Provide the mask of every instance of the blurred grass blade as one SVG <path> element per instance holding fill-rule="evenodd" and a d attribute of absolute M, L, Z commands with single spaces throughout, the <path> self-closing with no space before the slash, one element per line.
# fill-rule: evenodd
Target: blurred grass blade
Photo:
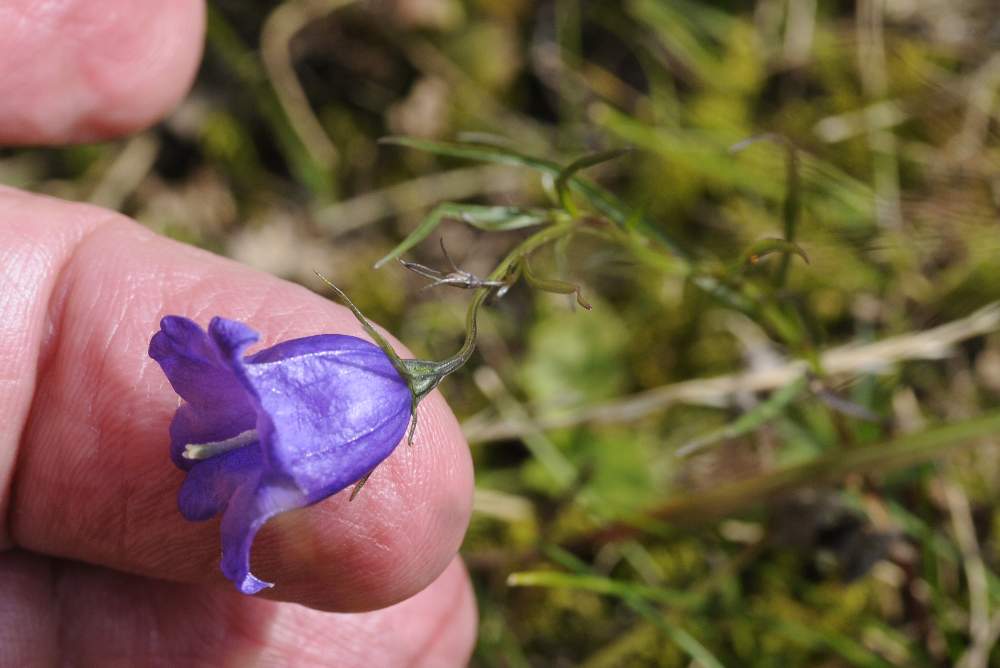
<path fill-rule="evenodd" d="M 725 668 L 723 664 L 702 644 L 693 636 L 684 629 L 675 625 L 665 625 L 664 629 L 674 642 L 692 657 L 697 663 L 704 668 Z"/>
<path fill-rule="evenodd" d="M 564 573 L 552 571 L 526 571 L 509 574 L 507 584 L 512 587 L 539 587 L 582 590 L 621 598 L 631 607 L 655 624 L 679 647 L 706 668 L 725 668 L 723 664 L 702 644 L 693 636 L 682 628 L 666 619 L 663 612 L 650 605 L 650 601 L 670 607 L 690 606 L 698 600 L 699 596 L 635 583 L 624 582 L 597 575 L 582 573 Z"/>
<path fill-rule="evenodd" d="M 1000 410 L 975 419 L 931 428 L 919 433 L 902 437 L 883 445 L 829 453 L 807 462 L 755 478 L 685 497 L 660 509 L 656 514 L 661 519 L 677 519 L 689 515 L 689 511 L 708 516 L 721 516 L 746 507 L 750 504 L 805 485 L 823 484 L 836 481 L 851 473 L 880 471 L 910 465 L 939 456 L 948 450 L 977 438 L 1000 434 Z"/>
<path fill-rule="evenodd" d="M 757 304 L 742 293 L 736 288 L 726 283 L 721 277 L 706 273 L 692 273 L 688 278 L 688 282 L 726 306 L 756 319 L 758 309 Z"/>
<path fill-rule="evenodd" d="M 583 170 L 615 159 L 629 153 L 632 149 L 616 149 L 589 154 L 576 159 L 559 172 L 555 182 L 555 188 L 559 202 L 571 214 L 576 215 L 576 208 L 569 196 L 568 187 L 570 179 Z M 628 219 L 624 222 L 627 226 L 632 220 Z"/>
<path fill-rule="evenodd" d="M 774 620 L 773 628 L 776 633 L 783 635 L 800 643 L 804 643 L 810 646 L 823 645 L 831 649 L 847 661 L 849 665 L 866 668 L 892 668 L 897 664 L 891 663 L 872 651 L 856 640 L 828 628 L 816 628 L 791 619 L 783 618 Z"/>
<path fill-rule="evenodd" d="M 550 174 L 555 178 L 562 168 L 555 162 L 526 155 L 505 146 L 493 144 L 462 142 L 442 142 L 402 136 L 388 136 L 380 139 L 378 144 L 401 146 L 433 154 L 490 163 L 525 167 Z"/>
<path fill-rule="evenodd" d="M 680 63 L 686 70 L 695 74 L 700 81 L 716 86 L 723 81 L 728 81 L 739 74 L 726 70 L 726 63 L 720 56 L 719 49 L 715 45 L 731 38 L 734 20 L 731 15 L 705 3 L 680 0 L 665 2 L 658 0 L 635 0 L 628 4 L 628 9 L 642 25 L 648 26 L 656 33 L 672 60 Z"/>
<path fill-rule="evenodd" d="M 793 142 L 783 135 L 778 133 L 765 133 L 740 142 L 730 148 L 730 152 L 734 153 L 742 151 L 751 145 L 761 141 L 770 141 L 782 147 L 785 151 L 786 184 L 784 200 L 782 204 L 782 215 L 784 239 L 789 242 L 795 242 L 799 220 L 801 216 L 802 203 L 801 188 L 802 190 L 801 168 L 798 150 Z M 775 275 L 775 283 L 778 288 L 783 287 L 786 282 L 792 254 L 785 253 Z"/>
<path fill-rule="evenodd" d="M 762 174 L 776 172 L 783 164 L 783 156 L 776 150 L 754 152 L 752 159 L 735 160 L 728 148 L 741 137 L 728 135 L 723 131 L 708 132 L 702 129 L 683 129 L 649 125 L 610 106 L 597 104 L 594 121 L 620 141 L 643 149 L 665 161 L 661 168 L 701 178 L 708 189 L 729 191 L 733 189 L 778 202 L 784 198 L 785 191 L 780 180 L 762 178 Z M 828 220 L 833 227 L 843 230 L 872 230 L 871 208 L 874 193 L 868 185 L 852 177 L 838 167 L 810 155 L 799 152 L 803 195 L 808 196 L 809 208 L 817 219 Z"/>
<path fill-rule="evenodd" d="M 800 256 L 808 265 L 810 262 L 808 256 L 802 248 L 794 242 L 783 239 L 770 238 L 760 240 L 752 244 L 744 252 L 741 258 L 741 267 L 757 264 L 760 260 L 769 255 L 775 253 L 781 253 L 786 256 L 795 255 Z"/>
<path fill-rule="evenodd" d="M 808 384 L 807 377 L 803 375 L 775 392 L 767 399 L 729 424 L 698 438 L 691 440 L 676 451 L 677 456 L 682 457 L 688 456 L 729 439 L 740 437 L 753 431 L 781 415 L 791 402 L 795 400 L 806 388 Z"/>
<path fill-rule="evenodd" d="M 564 169 L 556 162 L 523 154 L 503 146 L 453 142 L 439 142 L 408 137 L 390 136 L 379 140 L 380 144 L 401 146 L 438 155 L 504 165 L 525 167 L 557 179 Z M 646 216 L 635 212 L 613 193 L 575 174 L 568 179 L 569 188 L 585 197 L 597 211 L 624 229 L 628 225 L 634 224 L 644 234 L 661 244 L 675 256 L 689 261 L 690 256 L 665 234 Z"/>
<path fill-rule="evenodd" d="M 504 206 L 489 206 L 469 204 L 445 203 L 437 206 L 431 211 L 419 226 L 388 254 L 373 265 L 376 269 L 393 260 L 398 258 L 424 240 L 446 219 L 455 219 L 466 223 L 478 229 L 486 231 L 501 231 L 514 230 L 539 225 L 549 220 L 549 213 L 540 209 L 528 210 Z"/>
<path fill-rule="evenodd" d="M 598 575 L 552 571 L 524 571 L 509 574 L 506 585 L 513 587 L 539 587 L 582 590 L 625 598 L 637 598 L 672 606 L 688 606 L 695 598 L 688 594 L 640 584 L 620 581 Z"/>
<path fill-rule="evenodd" d="M 542 546 L 542 551 L 546 557 L 568 570 L 574 571 L 581 574 L 585 574 L 591 572 L 591 567 L 574 554 L 555 544 L 546 544 Z"/>
<path fill-rule="evenodd" d="M 722 517 L 749 510 L 755 505 L 802 487 L 835 483 L 851 473 L 874 473 L 911 465 L 941 456 L 951 450 L 979 439 L 1000 435 L 1000 411 L 995 411 L 977 418 L 930 428 L 922 432 L 901 437 L 879 446 L 870 446 L 847 451 L 837 451 L 817 457 L 809 461 L 745 480 L 678 496 L 643 516 L 604 528 L 580 539 L 581 545 L 617 540 L 632 535 L 651 519 L 667 522 L 694 523 Z"/>
<path fill-rule="evenodd" d="M 802 204 L 801 187 L 801 169 L 797 149 L 791 141 L 785 139 L 784 144 L 786 148 L 786 191 L 782 214 L 785 240 L 793 244 L 796 238 L 798 225 L 801 215 Z M 786 253 L 782 258 L 775 280 L 776 285 L 780 288 L 786 283 L 792 255 Z"/>
<path fill-rule="evenodd" d="M 465 144 L 477 144 L 511 149 L 512 151 L 516 146 L 516 142 L 512 139 L 506 136 L 494 133 L 475 131 L 467 131 L 463 132 L 459 132 L 456 136 L 458 142 Z"/>
<path fill-rule="evenodd" d="M 322 201 L 333 199 L 335 180 L 330 169 L 316 162 L 292 125 L 270 83 L 256 65 L 256 52 L 244 43 L 239 33 L 222 12 L 210 2 L 207 7 L 206 38 L 207 47 L 217 54 L 233 78 L 248 91 L 274 136 L 283 158 L 287 160 L 290 170 L 299 182 L 305 185 Z"/>

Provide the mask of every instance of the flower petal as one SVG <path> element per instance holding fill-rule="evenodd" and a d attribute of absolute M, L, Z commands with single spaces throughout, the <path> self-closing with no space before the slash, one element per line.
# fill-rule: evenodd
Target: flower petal
<path fill-rule="evenodd" d="M 209 327 L 211 336 L 190 319 L 169 315 L 161 320 L 161 330 L 151 338 L 149 355 L 159 363 L 175 391 L 189 403 L 180 407 L 171 425 L 171 457 L 178 467 L 188 471 L 194 464 L 180 456 L 186 445 L 224 440 L 256 426 L 257 416 L 254 398 L 234 368 L 233 359 L 238 357 L 244 348 L 257 340 L 257 334 L 241 323 L 215 318 Z M 243 369 L 240 363 L 235 365 L 236 369 Z"/>
<path fill-rule="evenodd" d="M 189 521 L 207 520 L 224 510 L 237 489 L 246 483 L 255 484 L 259 478 L 262 457 L 259 441 L 210 459 L 196 462 L 189 472 L 178 494 L 178 506 L 182 515 Z"/>
<path fill-rule="evenodd" d="M 382 350 L 373 344 L 363 339 L 349 335 L 321 334 L 284 341 L 246 357 L 245 361 L 249 364 L 260 364 L 281 362 L 285 360 L 312 355 L 318 353 L 339 357 L 342 363 L 360 366 L 374 373 L 383 375 L 387 378 L 401 380 L 398 373 Z"/>
<path fill-rule="evenodd" d="M 235 339 L 225 336 L 225 327 L 217 326 L 220 334 L 211 337 L 192 320 L 178 316 L 166 316 L 161 320 L 160 329 L 150 340 L 149 355 L 159 363 L 177 394 L 192 404 L 219 404 L 228 402 L 228 395 L 239 390 L 239 380 L 234 374 L 228 362 L 229 354 Z M 252 336 L 242 346 L 248 345 L 257 339 L 257 335 L 240 323 L 225 321 L 239 327 Z M 219 347 L 220 340 L 226 348 Z M 214 327 L 216 322 L 217 318 L 212 321 Z"/>
<path fill-rule="evenodd" d="M 229 320 L 216 316 L 210 322 L 208 330 L 210 336 L 218 347 L 220 353 L 228 360 L 240 359 L 245 348 L 259 340 L 259 336 L 257 332 L 241 322 Z"/>
<path fill-rule="evenodd" d="M 409 388 L 380 348 L 361 339 L 342 335 L 320 335 L 283 343 L 246 359 L 245 373 L 271 423 L 271 428 L 260 432 L 264 455 L 272 467 L 290 476 L 310 500 L 317 500 L 342 489 L 370 471 L 392 451 L 402 438 L 410 418 L 412 398 Z"/>
<path fill-rule="evenodd" d="M 221 568 L 224 575 L 235 583 L 243 594 L 254 594 L 274 584 L 257 579 L 250 572 L 250 551 L 256 533 L 269 518 L 279 513 L 306 505 L 306 501 L 301 492 L 291 486 L 256 476 L 240 486 L 230 500 L 224 513 L 221 526 L 222 542 L 222 555 Z"/>

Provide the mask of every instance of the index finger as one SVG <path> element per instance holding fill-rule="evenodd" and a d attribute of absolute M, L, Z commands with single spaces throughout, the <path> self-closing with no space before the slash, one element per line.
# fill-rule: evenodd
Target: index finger
<path fill-rule="evenodd" d="M 10 478 L 6 531 L 13 543 L 23 548 L 154 577 L 189 582 L 219 581 L 219 522 L 187 523 L 178 513 L 176 495 L 185 474 L 169 462 L 167 426 L 179 403 L 159 368 L 145 353 L 162 314 L 181 313 L 203 324 L 217 313 L 249 323 L 262 333 L 265 346 L 295 336 L 335 332 L 364 336 L 350 312 L 303 289 L 193 248 L 165 240 L 112 213 L 0 189 L 0 221 L 5 221 L 5 248 L 0 248 L 0 268 L 25 285 L 0 302 L 0 368 L 14 368 L 16 381 L 0 385 L 0 410 L 25 425 L 19 441 L 0 441 L 0 482 Z M 253 570 L 261 577 L 278 583 L 273 596 L 325 609 L 356 610 L 384 606 L 418 592 L 443 570 L 460 545 L 471 507 L 471 466 L 468 451 L 452 414 L 438 394 L 420 404 L 421 419 L 414 447 L 397 447 L 353 502 L 346 491 L 314 507 L 275 518 L 260 532 L 253 549 Z M 16 467 L 10 463 L 16 445 Z"/>

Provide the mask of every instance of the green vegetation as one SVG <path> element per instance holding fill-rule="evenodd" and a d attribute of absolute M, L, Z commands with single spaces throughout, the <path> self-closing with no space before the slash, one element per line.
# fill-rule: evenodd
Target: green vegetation
<path fill-rule="evenodd" d="M 206 60 L 190 98 L 166 123 L 137 137 L 97 146 L 11 152 L 0 155 L 0 181 L 118 208 L 155 229 L 323 291 L 312 271 L 321 270 L 422 358 L 441 359 L 459 347 L 468 304 L 498 289 L 434 286 L 390 260 L 401 258 L 449 273 L 438 239 L 463 272 L 508 285 L 480 313 L 478 353 L 442 387 L 468 435 L 477 467 L 476 511 L 463 551 L 476 587 L 482 617 L 475 666 L 1000 666 L 1000 487 L 1000 247 L 996 92 L 1000 82 L 995 29 L 1000 13 L 989 0 L 938 2 L 665 0 L 403 0 L 375 5 L 338 0 L 275 3 L 221 1 L 211 5 Z"/>

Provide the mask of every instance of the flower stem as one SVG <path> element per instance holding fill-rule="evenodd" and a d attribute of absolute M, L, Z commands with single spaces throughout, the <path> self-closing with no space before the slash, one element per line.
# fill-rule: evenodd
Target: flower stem
<path fill-rule="evenodd" d="M 353 313 L 366 332 L 385 353 L 399 374 L 408 383 L 413 399 L 411 407 L 411 424 L 406 441 L 412 444 L 417 418 L 416 410 L 419 403 L 448 375 L 462 367 L 470 358 L 475 348 L 478 331 L 478 312 L 493 290 L 497 289 L 497 285 L 488 285 L 477 289 L 467 312 L 465 337 L 462 345 L 455 354 L 441 361 L 400 358 L 386 339 L 374 326 L 356 305 L 334 283 L 318 272 L 313 271 Z M 576 225 L 575 221 L 567 220 L 547 227 L 527 238 L 505 257 L 489 276 L 489 281 L 498 282 L 507 280 L 509 276 L 516 273 L 520 263 L 531 253 L 546 244 L 571 234 L 575 231 Z"/>

